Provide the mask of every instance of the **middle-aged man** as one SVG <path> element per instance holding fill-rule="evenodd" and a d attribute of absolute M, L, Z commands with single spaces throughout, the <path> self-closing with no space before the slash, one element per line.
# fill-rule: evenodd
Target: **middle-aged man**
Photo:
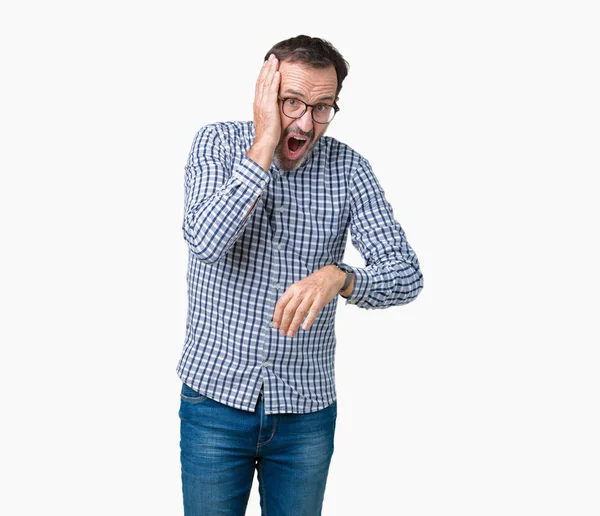
<path fill-rule="evenodd" d="M 185 515 L 244 515 L 256 468 L 263 516 L 320 515 L 332 452 L 337 411 L 334 369 L 336 339 L 334 326 L 338 295 L 360 308 L 386 308 L 415 300 L 423 285 L 419 264 L 367 160 L 344 143 L 323 135 L 338 110 L 339 93 L 348 70 L 346 61 L 330 43 L 319 38 L 300 36 L 277 43 L 267 54 L 255 87 L 254 122 L 226 122 L 207 125 L 196 134 L 185 171 L 185 207 L 183 233 L 189 247 L 187 323 L 185 345 L 176 371 L 182 381 L 180 412 L 182 485 Z M 366 262 L 363 268 L 342 263 L 349 228 L 353 244 Z"/>

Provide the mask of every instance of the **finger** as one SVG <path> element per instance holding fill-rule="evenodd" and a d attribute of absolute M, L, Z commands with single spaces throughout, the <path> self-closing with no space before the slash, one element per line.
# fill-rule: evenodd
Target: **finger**
<path fill-rule="evenodd" d="M 302 323 L 302 328 L 303 330 L 307 330 L 312 326 L 318 315 L 320 311 L 320 310 L 313 306 L 309 312 L 303 324 Z"/>
<path fill-rule="evenodd" d="M 273 325 L 275 328 L 279 328 L 282 322 L 283 311 L 285 308 L 288 302 L 293 296 L 293 295 L 288 289 L 278 301 L 276 304 L 274 313 L 273 318 Z"/>
<path fill-rule="evenodd" d="M 258 97 L 262 89 L 262 84 L 264 83 L 264 79 L 266 74 L 267 67 L 268 69 L 269 60 L 265 60 L 262 66 L 256 82 L 255 91 L 255 96 Z"/>
<path fill-rule="evenodd" d="M 255 94 L 257 98 L 262 98 L 265 88 L 269 87 L 272 81 L 273 67 L 273 54 L 268 59 L 264 61 L 263 65 L 259 74 L 256 85 Z"/>
<path fill-rule="evenodd" d="M 271 86 L 277 79 L 278 81 L 279 73 L 279 62 L 277 58 L 273 55 L 271 55 L 270 62 L 270 68 L 272 72 L 271 81 Z"/>
<path fill-rule="evenodd" d="M 299 305 L 288 329 L 287 334 L 288 337 L 293 338 L 297 333 L 301 323 L 304 318 L 305 318 L 306 314 L 310 312 L 310 302 L 305 301 Z"/>
<path fill-rule="evenodd" d="M 280 328 L 280 333 L 283 335 L 287 335 L 291 323 L 301 302 L 300 298 L 295 297 L 290 299 L 285 308 L 283 312 Z"/>
<path fill-rule="evenodd" d="M 276 70 L 273 75 L 272 80 L 268 89 L 268 93 L 271 101 L 276 100 L 279 92 L 280 78 L 280 71 Z"/>
<path fill-rule="evenodd" d="M 261 97 L 267 91 L 268 91 L 273 81 L 273 78 L 278 68 L 278 61 L 272 53 L 269 58 L 265 62 L 259 76 L 260 82 L 259 89 Z"/>

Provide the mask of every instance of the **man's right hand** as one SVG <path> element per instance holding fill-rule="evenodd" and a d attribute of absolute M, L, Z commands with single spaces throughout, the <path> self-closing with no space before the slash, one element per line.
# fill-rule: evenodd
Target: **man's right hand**
<path fill-rule="evenodd" d="M 256 133 L 254 143 L 246 155 L 261 166 L 264 170 L 268 171 L 272 161 L 275 149 L 279 142 L 281 135 L 281 126 L 278 102 L 278 95 L 280 82 L 279 61 L 272 53 L 264 64 L 257 80 L 255 91 L 255 96 L 253 108 L 255 129 Z"/>

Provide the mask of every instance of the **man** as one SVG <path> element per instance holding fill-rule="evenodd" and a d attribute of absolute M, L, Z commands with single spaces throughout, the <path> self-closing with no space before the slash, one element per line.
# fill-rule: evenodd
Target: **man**
<path fill-rule="evenodd" d="M 349 66 L 337 50 L 323 39 L 300 36 L 277 43 L 268 53 L 255 86 L 254 121 L 210 124 L 197 133 L 186 165 L 184 235 L 189 247 L 188 287 L 189 299 L 185 345 L 177 370 L 182 383 L 180 414 L 183 498 L 186 515 L 244 514 L 256 468 L 263 515 L 320 515 L 333 445 L 337 411 L 334 375 L 335 332 L 334 327 L 338 293 L 360 308 L 384 308 L 413 301 L 422 289 L 422 277 L 417 260 L 367 160 L 341 142 L 323 135 L 339 108 L 336 102 Z M 342 263 L 349 228 L 353 244 L 365 259 L 366 267 L 351 267 Z"/>

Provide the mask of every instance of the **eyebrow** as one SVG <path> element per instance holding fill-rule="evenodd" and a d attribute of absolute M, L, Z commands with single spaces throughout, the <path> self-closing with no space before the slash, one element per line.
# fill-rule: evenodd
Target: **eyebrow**
<path fill-rule="evenodd" d="M 293 95 L 306 99 L 305 95 L 301 92 L 289 88 L 287 89 L 286 89 L 284 93 Z M 334 96 L 332 95 L 328 94 L 322 96 L 317 99 L 317 101 L 325 101 L 330 100 L 330 101 L 334 100 Z"/>

